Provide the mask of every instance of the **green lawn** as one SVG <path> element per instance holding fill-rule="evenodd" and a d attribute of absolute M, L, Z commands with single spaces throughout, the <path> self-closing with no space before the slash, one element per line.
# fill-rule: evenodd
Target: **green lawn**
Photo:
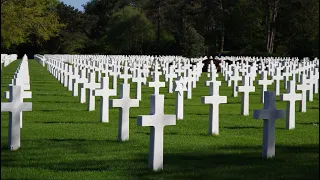
<path fill-rule="evenodd" d="M 23 127 L 21 131 L 21 148 L 15 152 L 8 151 L 8 112 L 1 113 L 1 179 L 24 179 L 33 180 L 62 179 L 71 180 L 90 179 L 94 180 L 133 179 L 179 179 L 184 180 L 211 179 L 319 179 L 319 94 L 314 95 L 314 102 L 307 102 L 307 113 L 296 112 L 296 130 L 285 130 L 285 119 L 276 120 L 276 158 L 267 160 L 261 158 L 262 144 L 262 120 L 252 119 L 253 110 L 264 108 L 260 101 L 260 87 L 256 87 L 256 92 L 250 94 L 250 116 L 240 116 L 241 92 L 237 98 L 231 97 L 232 87 L 228 87 L 219 75 L 219 79 L 223 81 L 219 93 L 228 97 L 228 103 L 220 105 L 220 136 L 207 136 L 209 105 L 201 104 L 201 97 L 209 94 L 209 88 L 204 85 L 204 81 L 208 79 L 204 73 L 193 92 L 191 100 L 185 99 L 184 111 L 184 120 L 178 120 L 176 126 L 166 126 L 164 140 L 164 171 L 154 172 L 148 169 L 149 133 L 149 128 L 137 126 L 137 116 L 150 114 L 150 95 L 153 89 L 143 85 L 142 100 L 139 108 L 131 108 L 130 115 L 130 140 L 122 143 L 117 142 L 118 108 L 110 108 L 110 123 L 99 123 L 100 98 L 96 98 L 96 111 L 87 112 L 87 104 L 80 104 L 78 98 L 74 96 L 43 67 L 37 61 L 29 60 L 29 68 L 31 81 L 32 99 L 25 99 L 33 103 L 33 112 L 23 112 Z M 2 96 L 20 61 L 16 61 L 3 69 L 1 76 L 1 92 Z M 175 112 L 175 101 L 174 94 L 167 94 L 167 88 L 161 88 L 159 92 L 165 94 L 165 114 L 171 114 Z M 285 109 L 286 102 L 280 102 L 280 97 L 277 97 L 277 109 Z M 131 86 L 131 96 L 134 97 L 135 82 Z M 1 102 L 8 101 L 2 97 Z M 298 110 L 298 102 L 295 109 Z M 269 90 L 274 88 L 270 86 Z"/>

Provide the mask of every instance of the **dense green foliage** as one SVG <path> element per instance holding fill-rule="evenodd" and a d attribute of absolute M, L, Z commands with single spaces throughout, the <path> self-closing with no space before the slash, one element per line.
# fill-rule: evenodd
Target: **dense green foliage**
<path fill-rule="evenodd" d="M 85 12 L 81 12 L 56 0 L 13 0 L 9 1 L 3 0 L 1 4 L 1 47 L 2 53 L 17 53 L 21 55 L 25 53 L 31 54 L 36 53 L 101 54 L 148 54 L 181 55 L 189 57 L 197 57 L 205 55 L 216 55 L 220 53 L 234 55 L 262 55 L 310 57 L 319 56 L 319 0 L 313 0 L 208 0 L 103 0 L 92 0 L 84 5 Z"/>
<path fill-rule="evenodd" d="M 176 126 L 165 126 L 164 131 L 164 170 L 156 173 L 148 169 L 148 159 L 150 128 L 137 126 L 137 116 L 150 114 L 150 95 L 153 89 L 146 85 L 142 85 L 142 100 L 137 108 L 130 108 L 130 140 L 122 143 L 117 143 L 119 108 L 109 108 L 110 123 L 101 123 L 99 119 L 100 111 L 100 98 L 96 97 L 96 111 L 87 112 L 87 103 L 83 104 L 79 103 L 79 97 L 73 97 L 71 93 L 43 67 L 37 61 L 29 60 L 29 67 L 32 98 L 23 100 L 34 103 L 32 112 L 23 112 L 23 127 L 21 131 L 21 148 L 13 153 L 7 149 L 8 141 L 8 112 L 1 112 L 1 180 L 17 179 L 44 180 L 50 179 L 61 180 L 121 180 L 150 180 L 163 179 L 168 180 L 257 179 L 261 180 L 280 179 L 319 179 L 319 94 L 314 94 L 314 102 L 307 102 L 307 113 L 296 112 L 296 128 L 292 130 L 285 130 L 285 119 L 276 120 L 276 158 L 267 160 L 261 158 L 263 125 L 263 120 L 257 120 L 252 117 L 253 110 L 262 109 L 264 104 L 260 103 L 261 87 L 256 85 L 256 92 L 250 93 L 250 116 L 240 116 L 241 102 L 241 93 L 236 97 L 231 97 L 232 88 L 228 87 L 221 74 L 217 77 L 222 83 L 220 90 L 221 96 L 228 96 L 228 104 L 220 104 L 220 136 L 207 136 L 209 105 L 201 104 L 200 97 L 209 95 L 209 87 L 204 86 L 204 81 L 209 79 L 204 72 L 197 84 L 197 88 L 193 90 L 192 99 L 184 99 L 184 119 L 177 121 Z M 20 61 L 19 60 L 12 63 L 1 71 L 1 95 L 5 91 Z M 165 114 L 175 114 L 175 95 L 167 93 L 167 88 L 160 88 L 160 93 L 165 95 Z M 285 109 L 286 104 L 277 96 L 277 109 Z M 135 91 L 136 83 L 131 83 L 131 98 L 135 98 Z M 281 82 L 281 93 L 286 92 Z M 1 102 L 8 101 L 1 96 Z M 274 89 L 270 85 L 267 90 Z M 159 79 L 164 82 L 164 76 Z M 124 80 L 118 79 L 120 84 Z M 112 80 L 110 76 L 110 86 Z"/>

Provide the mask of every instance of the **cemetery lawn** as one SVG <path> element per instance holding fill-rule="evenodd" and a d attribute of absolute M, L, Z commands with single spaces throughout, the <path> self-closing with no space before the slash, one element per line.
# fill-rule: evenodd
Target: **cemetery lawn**
<path fill-rule="evenodd" d="M 29 60 L 29 67 L 32 97 L 24 101 L 33 103 L 33 112 L 23 112 L 23 127 L 21 131 L 21 149 L 12 152 L 7 149 L 8 143 L 8 112 L 1 113 L 1 180 L 18 179 L 40 180 L 55 179 L 78 180 L 149 179 L 193 179 L 260 179 L 319 179 L 319 95 L 315 93 L 313 102 L 307 101 L 307 113 L 298 112 L 298 103 L 296 103 L 296 128 L 292 130 L 285 130 L 285 119 L 279 119 L 276 123 L 276 158 L 267 160 L 261 158 L 262 144 L 262 130 L 263 120 L 253 119 L 253 110 L 262 109 L 263 105 L 260 101 L 260 87 L 256 85 L 256 92 L 250 94 L 250 116 L 240 116 L 241 92 L 238 97 L 231 97 L 232 89 L 222 79 L 221 74 L 218 79 L 223 81 L 220 90 L 220 95 L 228 96 L 227 103 L 220 105 L 220 136 L 207 136 L 209 105 L 201 104 L 201 96 L 209 96 L 209 88 L 204 85 L 204 81 L 208 79 L 205 72 L 193 91 L 191 100 L 185 99 L 184 112 L 184 119 L 177 121 L 177 126 L 165 126 L 164 131 L 164 171 L 154 172 L 148 169 L 149 134 L 150 128 L 137 126 L 137 115 L 148 115 L 150 111 L 150 96 L 152 89 L 143 84 L 142 91 L 142 100 L 139 108 L 131 108 L 130 115 L 130 140 L 122 143 L 117 142 L 118 114 L 119 108 L 110 108 L 110 123 L 100 123 L 100 97 L 96 98 L 96 111 L 87 112 L 87 103 L 83 104 L 79 103 L 78 97 L 73 97 L 71 92 L 56 80 L 47 70 L 34 60 Z M 3 95 L 20 61 L 18 60 L 5 67 L 1 73 L 1 102 L 7 102 Z M 174 94 L 167 94 L 167 88 L 161 88 L 160 93 L 165 95 L 165 114 L 171 114 L 175 113 L 175 101 Z M 281 102 L 278 95 L 277 100 L 277 109 L 285 109 L 286 102 Z M 131 97 L 134 98 L 135 92 L 135 83 L 131 83 Z M 268 86 L 268 90 L 273 90 L 275 86 Z M 285 92 L 282 82 L 281 93 Z"/>

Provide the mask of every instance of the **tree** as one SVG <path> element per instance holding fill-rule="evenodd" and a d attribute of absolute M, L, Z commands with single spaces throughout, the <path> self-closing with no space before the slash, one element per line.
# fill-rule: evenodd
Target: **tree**
<path fill-rule="evenodd" d="M 153 41 L 155 37 L 155 33 L 154 29 L 149 21 L 145 16 L 139 9 L 132 6 L 127 6 L 112 15 L 108 24 L 108 28 L 107 32 L 103 38 L 108 46 L 107 45 L 107 49 L 112 53 L 121 54 L 143 54 L 145 45 L 149 42 Z"/>
<path fill-rule="evenodd" d="M 12 0 L 8 1 L 1 1 L 1 49 L 9 49 L 13 45 L 18 45 L 22 43 L 30 42 L 31 40 L 35 41 L 39 43 L 43 40 L 45 41 L 57 35 L 63 26 L 59 21 L 58 16 L 54 12 L 54 10 L 59 1 L 57 0 Z"/>

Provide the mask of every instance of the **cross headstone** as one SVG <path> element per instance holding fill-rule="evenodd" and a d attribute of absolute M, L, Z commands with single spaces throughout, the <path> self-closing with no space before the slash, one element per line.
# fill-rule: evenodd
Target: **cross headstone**
<path fill-rule="evenodd" d="M 239 92 L 243 92 L 241 106 L 241 114 L 246 116 L 249 115 L 249 93 L 255 91 L 255 87 L 251 85 L 249 85 L 249 77 L 247 76 L 243 76 L 242 79 L 242 86 L 238 86 L 238 90 Z"/>
<path fill-rule="evenodd" d="M 276 93 L 274 92 L 270 92 L 266 91 L 264 97 L 265 98 L 264 103 L 264 109 L 260 110 L 254 110 L 253 118 L 258 119 L 262 119 L 264 120 L 263 129 L 263 138 L 262 153 L 262 157 L 265 158 L 271 158 L 275 156 L 275 123 L 276 119 L 283 118 L 284 118 L 284 111 L 282 110 L 277 110 L 276 107 Z"/>
<path fill-rule="evenodd" d="M 176 125 L 176 115 L 165 115 L 164 112 L 164 95 L 159 95 L 153 94 L 155 95 L 151 95 L 150 102 L 151 106 L 150 115 L 146 115 L 138 116 L 138 126 L 150 126 L 150 133 L 149 156 L 148 168 L 155 170 L 154 171 L 162 170 L 163 168 L 163 146 L 164 126 L 169 125 Z"/>
<path fill-rule="evenodd" d="M 80 71 L 80 76 L 73 80 L 72 92 L 73 96 L 78 96 L 79 88 L 79 86 L 77 86 L 81 83 L 84 83 L 88 81 L 87 77 L 86 79 L 85 70 L 83 69 L 81 70 Z"/>
<path fill-rule="evenodd" d="M 294 129 L 295 127 L 295 101 L 301 101 L 302 99 L 302 94 L 296 94 L 296 82 L 294 81 L 289 81 L 287 92 L 286 94 L 281 94 L 281 96 L 280 97 L 282 101 L 289 101 L 287 102 L 286 111 L 286 129 Z"/>
<path fill-rule="evenodd" d="M 109 89 L 109 77 L 102 77 L 101 80 L 101 85 L 100 89 L 95 89 L 93 92 L 95 96 L 101 96 L 100 105 L 100 121 L 103 122 L 109 122 L 109 97 L 112 96 L 116 96 L 116 93 L 114 89 Z"/>
<path fill-rule="evenodd" d="M 304 76 L 302 76 L 301 80 L 301 84 L 297 85 L 297 90 L 300 90 L 302 94 L 302 100 L 300 102 L 299 110 L 302 112 L 306 112 L 306 106 L 307 92 L 310 88 L 310 85 L 307 84 L 306 77 Z"/>
<path fill-rule="evenodd" d="M 141 98 L 141 86 L 142 82 L 144 84 L 146 84 L 146 77 L 142 77 L 142 73 L 140 68 L 137 68 L 136 71 L 137 71 L 136 75 L 137 76 L 132 78 L 132 82 L 136 82 L 137 83 L 136 88 L 136 97 L 140 102 Z"/>
<path fill-rule="evenodd" d="M 211 82 L 210 87 L 210 96 L 203 96 L 201 99 L 202 104 L 210 104 L 209 111 L 209 129 L 208 131 L 209 135 L 218 135 L 219 133 L 219 104 L 223 103 L 227 103 L 227 96 L 220 96 L 219 93 L 219 86 L 222 84 L 216 84 L 218 83 Z"/>
<path fill-rule="evenodd" d="M 184 91 L 187 91 L 186 83 L 183 78 L 184 77 L 179 76 L 175 82 L 176 101 L 175 105 L 176 119 L 179 120 L 183 119 L 184 111 L 184 102 L 183 104 L 184 98 Z"/>
<path fill-rule="evenodd" d="M 93 93 L 93 90 L 99 88 L 101 86 L 100 83 L 96 83 L 95 72 L 96 71 L 94 71 L 89 74 L 89 79 L 87 83 L 83 83 L 81 84 L 80 97 L 80 102 L 83 103 L 84 103 L 86 99 L 85 98 L 86 89 L 89 89 L 88 96 L 88 111 L 94 111 L 95 109 L 95 97 Z"/>
<path fill-rule="evenodd" d="M 169 68 L 169 73 L 166 74 L 166 78 L 168 79 L 168 93 L 172 93 L 173 91 L 173 79 L 178 77 L 176 76 L 178 75 L 174 72 L 174 68 L 175 67 L 171 66 Z"/>
<path fill-rule="evenodd" d="M 281 74 L 281 70 L 278 66 L 276 69 L 275 75 L 273 76 L 272 77 L 272 78 L 275 82 L 275 89 L 277 97 L 279 94 L 280 96 L 280 80 L 283 80 L 283 76 Z"/>
<path fill-rule="evenodd" d="M 28 111 L 32 111 L 32 103 L 30 102 L 23 102 L 23 100 L 21 92 L 21 86 L 15 86 L 9 85 L 10 98 L 8 103 L 2 103 L 1 101 L 1 112 L 9 112 L 9 122 L 8 141 L 8 145 L 10 150 L 17 150 L 20 146 L 20 116 L 21 112 Z"/>
<path fill-rule="evenodd" d="M 260 80 L 258 80 L 258 84 L 261 85 L 262 85 L 261 94 L 261 99 L 260 99 L 263 104 L 264 102 L 264 92 L 267 91 L 267 86 L 272 84 L 273 82 L 273 80 L 268 80 L 268 76 L 267 71 L 262 71 L 260 75 Z"/>
<path fill-rule="evenodd" d="M 238 85 L 238 81 L 241 80 L 241 76 L 239 76 L 239 74 L 237 66 L 236 65 L 233 69 L 233 73 L 230 77 L 230 81 L 233 81 L 232 88 L 233 86 L 233 91 L 232 93 L 233 97 L 238 97 L 238 90 L 237 92 Z"/>
<path fill-rule="evenodd" d="M 110 103 L 111 107 L 118 107 L 120 108 L 119 113 L 119 117 L 118 136 L 118 141 L 125 141 L 129 139 L 129 111 L 131 107 L 139 107 L 139 100 L 137 99 L 131 99 L 130 96 L 130 84 L 121 84 L 120 87 L 120 98 L 118 99 L 114 99 L 110 100 Z"/>
<path fill-rule="evenodd" d="M 165 82 L 161 82 L 159 81 L 159 77 L 162 73 L 158 71 L 158 66 L 157 61 L 156 61 L 154 70 L 152 78 L 152 81 L 150 82 L 148 82 L 148 86 L 151 87 L 153 87 L 153 94 L 159 94 L 159 90 L 161 87 L 165 87 Z"/>

